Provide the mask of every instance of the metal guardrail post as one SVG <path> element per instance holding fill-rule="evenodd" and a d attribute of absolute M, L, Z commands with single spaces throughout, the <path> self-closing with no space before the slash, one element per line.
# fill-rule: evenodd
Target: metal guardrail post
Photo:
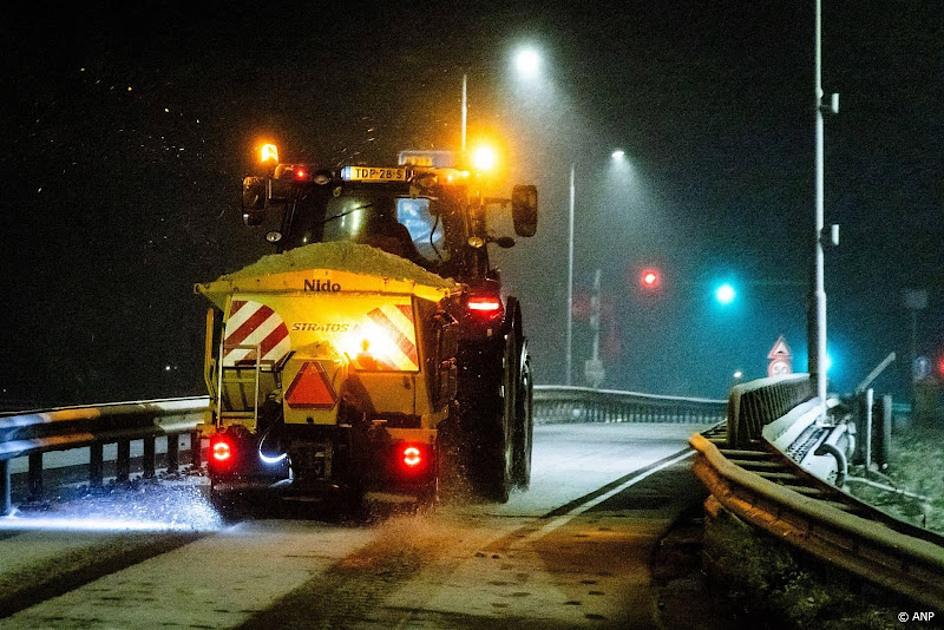
<path fill-rule="evenodd" d="M 128 482 L 130 475 L 130 440 L 126 439 L 122 439 L 117 442 L 116 478 L 116 482 Z"/>
<path fill-rule="evenodd" d="M 43 484 L 43 453 L 31 453 L 28 458 L 28 502 L 38 502 L 42 500 L 44 491 Z"/>
<path fill-rule="evenodd" d="M 150 479 L 155 477 L 155 470 L 156 450 L 155 446 L 156 438 L 153 436 L 148 436 L 143 439 L 143 459 L 142 463 L 143 473 L 143 478 Z"/>
<path fill-rule="evenodd" d="M 4 459 L 0 461 L 0 516 L 6 516 L 12 512 L 11 486 L 10 465 L 9 460 Z"/>
<path fill-rule="evenodd" d="M 179 466 L 179 442 L 180 438 L 179 434 L 171 434 L 167 436 L 166 462 L 167 472 L 172 474 L 178 472 Z"/>
<path fill-rule="evenodd" d="M 201 435 L 199 431 L 195 431 L 190 433 L 191 464 L 193 468 L 200 468 L 202 465 L 201 440 Z"/>
<path fill-rule="evenodd" d="M 103 483 L 103 443 L 95 443 L 89 446 L 90 453 L 89 464 L 89 486 L 93 488 L 100 488 Z"/>

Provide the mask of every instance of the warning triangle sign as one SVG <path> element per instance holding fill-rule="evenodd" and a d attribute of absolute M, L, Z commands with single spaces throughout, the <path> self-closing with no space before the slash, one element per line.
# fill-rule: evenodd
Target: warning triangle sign
<path fill-rule="evenodd" d="M 767 358 L 771 360 L 779 359 L 783 358 L 788 359 L 792 358 L 792 352 L 787 344 L 783 335 L 780 335 L 769 352 Z"/>
<path fill-rule="evenodd" d="M 319 362 L 313 361 L 304 363 L 291 384 L 284 398 L 289 406 L 299 408 L 332 408 L 336 402 L 337 397 L 326 372 Z"/>

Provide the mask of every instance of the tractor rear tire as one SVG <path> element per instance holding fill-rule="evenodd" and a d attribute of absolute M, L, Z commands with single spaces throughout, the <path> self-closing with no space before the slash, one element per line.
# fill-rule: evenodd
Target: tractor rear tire
<path fill-rule="evenodd" d="M 515 446 L 513 476 L 516 487 L 522 490 L 527 490 L 530 484 L 533 443 L 533 387 L 530 363 L 529 358 L 525 355 L 521 366 L 515 403 Z"/>
<path fill-rule="evenodd" d="M 517 342 L 513 329 L 506 336 L 504 348 L 502 355 L 501 390 L 494 393 L 494 399 L 486 406 L 495 414 L 486 425 L 491 432 L 483 441 L 485 445 L 483 479 L 481 491 L 483 497 L 490 501 L 505 503 L 509 500 L 510 492 L 514 484 L 514 459 L 515 453 L 514 434 L 517 391 Z"/>

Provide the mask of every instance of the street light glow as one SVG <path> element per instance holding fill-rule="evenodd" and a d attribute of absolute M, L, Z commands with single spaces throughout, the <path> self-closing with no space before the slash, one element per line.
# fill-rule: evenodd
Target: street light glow
<path fill-rule="evenodd" d="M 617 161 L 621 161 L 625 159 L 625 153 L 623 149 L 617 149 L 612 152 L 611 156 L 613 160 Z"/>
<path fill-rule="evenodd" d="M 530 79 L 536 78 L 539 74 L 541 63 L 541 57 L 535 48 L 527 47 L 518 51 L 515 56 L 515 66 L 517 71 L 523 78 Z"/>
<path fill-rule="evenodd" d="M 736 379 L 741 379 L 743 376 L 743 372 L 740 370 L 736 370 L 733 374 L 733 378 Z"/>

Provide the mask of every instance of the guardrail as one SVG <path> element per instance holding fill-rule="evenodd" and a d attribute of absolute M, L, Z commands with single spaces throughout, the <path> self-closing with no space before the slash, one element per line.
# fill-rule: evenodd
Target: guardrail
<path fill-rule="evenodd" d="M 727 415 L 728 442 L 731 447 L 743 446 L 754 440 L 760 439 L 764 426 L 786 415 L 790 410 L 815 397 L 815 381 L 805 374 L 796 374 L 788 376 L 761 379 L 738 385 L 733 388 L 729 399 Z"/>
<path fill-rule="evenodd" d="M 111 442 L 117 444 L 116 479 L 122 482 L 130 477 L 131 441 L 143 440 L 142 468 L 144 478 L 154 477 L 156 462 L 156 438 L 167 437 L 166 465 L 169 472 L 177 471 L 180 456 L 178 435 L 189 434 L 192 445 L 200 438 L 194 431 L 208 409 L 208 397 L 202 396 L 147 401 L 125 402 L 32 411 L 0 416 L 0 516 L 12 511 L 10 460 L 20 457 L 29 456 L 28 481 L 30 499 L 37 500 L 43 494 L 43 453 L 89 447 L 89 485 L 95 487 L 103 483 L 103 447 Z M 535 388 L 536 417 L 543 423 L 588 422 L 677 422 L 710 423 L 723 419 L 725 401 L 655 395 L 574 387 L 539 386 Z M 200 463 L 200 450 L 191 448 L 191 463 L 197 467 Z"/>
<path fill-rule="evenodd" d="M 603 390 L 581 387 L 555 386 L 536 386 L 534 391 L 535 417 L 543 424 L 572 423 L 641 422 L 708 423 L 717 422 L 725 418 L 726 401 L 709 399 L 657 395 L 611 390 Z"/>
<path fill-rule="evenodd" d="M 194 436 L 195 427 L 202 419 L 208 407 L 208 397 L 202 396 L 51 409 L 0 416 L 0 515 L 9 514 L 12 509 L 11 494 L 10 461 L 18 457 L 29 456 L 28 482 L 31 496 L 41 496 L 43 487 L 43 453 L 85 447 L 89 447 L 89 483 L 93 486 L 101 485 L 103 473 L 103 446 L 109 443 L 117 443 L 116 476 L 118 480 L 127 480 L 130 470 L 130 444 L 132 440 L 143 440 L 143 465 L 145 478 L 154 475 L 156 454 L 155 439 L 161 436 L 167 436 L 166 462 L 169 470 L 176 471 L 179 461 L 179 434 L 190 434 L 192 443 L 200 438 Z M 191 449 L 191 461 L 199 466 L 200 449 Z"/>
<path fill-rule="evenodd" d="M 745 521 L 825 561 L 916 601 L 940 609 L 944 608 L 944 537 L 897 520 L 836 489 L 829 501 L 808 496 L 741 467 L 726 458 L 722 450 L 748 459 L 750 452 L 740 449 L 752 440 L 758 452 L 772 453 L 776 449 L 760 435 L 764 426 L 784 431 L 789 430 L 782 421 L 789 416 L 799 417 L 806 414 L 790 413 L 819 404 L 809 393 L 807 375 L 757 381 L 733 388 L 729 404 L 727 439 L 693 435 L 689 442 L 697 452 L 693 470 L 712 494 L 710 499 Z M 732 425 L 737 435 L 732 439 Z"/>

